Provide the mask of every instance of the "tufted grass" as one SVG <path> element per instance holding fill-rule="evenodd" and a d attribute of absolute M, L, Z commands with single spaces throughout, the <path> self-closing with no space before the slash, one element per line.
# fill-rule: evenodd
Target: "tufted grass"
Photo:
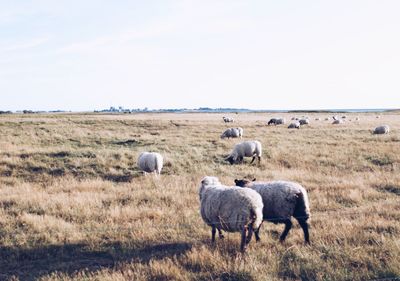
<path fill-rule="evenodd" d="M 345 114 L 352 120 L 358 115 L 361 121 L 349 121 L 341 125 L 333 125 L 328 121 L 313 121 L 317 116 L 323 119 L 330 114 L 310 114 L 311 124 L 298 130 L 288 130 L 286 126 L 265 126 L 270 114 L 230 114 L 237 122 L 224 125 L 221 114 L 148 114 L 114 115 L 79 114 L 18 115 L 0 116 L 0 280 L 368 280 L 400 277 L 400 113 L 384 113 L 378 120 L 375 114 Z M 284 244 L 277 242 L 284 225 L 264 223 L 259 244 L 252 241 L 245 256 L 238 253 L 240 234 L 229 234 L 214 246 L 210 245 L 210 230 L 199 216 L 198 185 L 204 175 L 216 175 L 224 184 L 233 184 L 234 178 L 245 177 L 266 180 L 280 179 L 298 181 L 308 190 L 311 204 L 311 245 L 305 247 L 301 230 L 296 222 Z M 244 127 L 244 139 L 258 139 L 263 145 L 263 158 L 260 165 L 250 165 L 247 158 L 245 164 L 232 166 L 222 160 L 239 139 L 220 140 L 219 136 L 224 129 L 233 126 Z M 136 167 L 137 156 L 144 150 L 161 152 L 166 163 L 160 177 L 142 176 Z M 372 135 L 371 130 L 382 123 L 391 125 L 390 135 Z M 280 114 L 288 119 L 297 114 Z"/>

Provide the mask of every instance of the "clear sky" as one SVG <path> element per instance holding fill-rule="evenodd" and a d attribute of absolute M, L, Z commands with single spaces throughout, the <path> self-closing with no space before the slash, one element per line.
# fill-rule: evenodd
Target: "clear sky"
<path fill-rule="evenodd" d="M 12 1 L 0 0 L 0 110 L 17 110 L 21 109 L 44 110 L 61 109 L 74 111 L 100 109 L 117 106 L 128 108 L 155 108 L 235 107 L 257 109 L 318 109 L 341 108 L 400 108 L 400 0 L 337 0 L 333 1 L 263 0 L 255 1 L 217 0 L 177 1 L 127 0 L 112 1 L 108 0 L 24 0 Z"/>

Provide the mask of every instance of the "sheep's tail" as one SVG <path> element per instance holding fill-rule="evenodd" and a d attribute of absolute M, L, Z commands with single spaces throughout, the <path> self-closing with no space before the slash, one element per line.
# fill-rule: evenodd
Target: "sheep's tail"
<path fill-rule="evenodd" d="M 158 174 L 160 174 L 163 166 L 163 159 L 160 157 L 156 157 L 155 166 L 157 167 L 155 167 Z"/>
<path fill-rule="evenodd" d="M 303 192 L 303 190 L 297 193 L 296 194 L 297 198 L 295 207 L 294 216 L 295 218 L 304 219 L 308 219 L 310 216 L 310 210 L 308 196 L 305 190 Z"/>
<path fill-rule="evenodd" d="M 251 224 L 253 229 L 258 229 L 258 228 L 261 224 L 263 220 L 263 217 L 262 208 L 257 208 L 257 207 L 255 208 L 251 208 L 250 211 L 250 224 Z"/>

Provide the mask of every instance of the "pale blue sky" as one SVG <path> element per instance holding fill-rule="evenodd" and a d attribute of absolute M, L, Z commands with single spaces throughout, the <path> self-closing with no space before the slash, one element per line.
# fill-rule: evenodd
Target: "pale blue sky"
<path fill-rule="evenodd" d="M 317 109 L 340 108 L 400 108 L 400 1 L 396 0 L 272 1 L 199 0 L 195 1 L 141 1 L 63 0 L 12 1 L 0 0 L 0 110 L 38 109 L 91 110 L 120 105 L 129 108 L 159 108 L 240 107 L 256 109 Z"/>

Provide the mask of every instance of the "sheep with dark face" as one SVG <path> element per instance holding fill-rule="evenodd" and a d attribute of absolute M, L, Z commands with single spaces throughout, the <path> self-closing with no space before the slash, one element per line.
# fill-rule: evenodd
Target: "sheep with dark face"
<path fill-rule="evenodd" d="M 243 134 L 243 129 L 240 127 L 236 127 L 238 128 L 229 128 L 222 133 L 220 137 L 222 138 L 220 139 L 229 138 L 242 138 Z"/>
<path fill-rule="evenodd" d="M 343 124 L 344 122 L 344 120 L 340 119 L 336 119 L 338 120 L 334 120 L 332 124 L 336 124 L 335 125 L 339 124 Z"/>
<path fill-rule="evenodd" d="M 285 118 L 271 118 L 267 124 L 269 125 L 273 125 L 271 124 L 276 125 L 285 124 Z"/>
<path fill-rule="evenodd" d="M 298 183 L 286 181 L 278 181 L 262 182 L 253 180 L 251 181 L 244 179 L 241 180 L 235 179 L 235 184 L 238 186 L 250 188 L 258 192 L 262 197 L 264 206 L 263 211 L 263 220 L 271 222 L 276 224 L 281 223 L 285 223 L 285 228 L 280 237 L 280 241 L 283 242 L 288 234 L 292 226 L 291 216 L 292 217 L 296 218 L 304 232 L 304 239 L 306 243 L 310 243 L 309 236 L 309 227 L 307 221 L 310 216 L 310 212 L 308 195 L 305 189 Z M 259 239 L 259 228 L 255 231 L 255 235 L 257 242 Z"/>
<path fill-rule="evenodd" d="M 387 125 L 381 125 L 383 126 L 379 126 L 374 129 L 373 133 L 376 134 L 388 134 L 390 131 L 390 127 Z"/>
<path fill-rule="evenodd" d="M 308 118 L 304 118 L 299 120 L 300 125 L 308 125 L 310 123 Z"/>
<path fill-rule="evenodd" d="M 253 157 L 251 163 L 253 163 L 256 157 L 257 157 L 259 164 L 261 160 L 262 150 L 261 142 L 257 141 L 245 141 L 235 145 L 232 151 L 229 156 L 224 160 L 228 161 L 231 165 L 233 164 L 242 163 L 245 156 L 246 157 Z"/>
<path fill-rule="evenodd" d="M 222 117 L 224 122 L 227 123 L 233 123 L 234 121 L 234 119 L 230 117 L 226 117 L 224 116 Z"/>
<path fill-rule="evenodd" d="M 247 244 L 251 241 L 252 235 L 254 230 L 259 228 L 263 220 L 262 216 L 263 205 L 261 196 L 256 191 L 249 189 L 245 189 L 234 186 L 223 186 L 216 177 L 207 176 L 202 179 L 199 190 L 200 204 L 200 210 L 202 218 L 207 225 L 211 226 L 212 230 L 212 242 L 215 243 L 215 235 L 217 229 L 221 240 L 223 237 L 222 231 L 233 232 L 241 232 L 242 236 L 241 243 L 241 252 L 245 251 Z"/>
<path fill-rule="evenodd" d="M 300 123 L 298 122 L 294 122 L 292 123 L 287 127 L 290 129 L 295 129 L 293 128 L 300 129 Z"/>

